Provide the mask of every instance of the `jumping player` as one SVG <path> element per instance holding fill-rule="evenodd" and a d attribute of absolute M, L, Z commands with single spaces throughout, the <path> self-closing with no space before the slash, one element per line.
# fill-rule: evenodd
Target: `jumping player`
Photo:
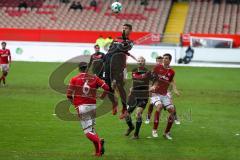
<path fill-rule="evenodd" d="M 2 74 L 0 80 L 0 85 L 2 80 L 3 82 L 3 86 L 7 85 L 6 84 L 6 78 L 8 74 L 9 70 L 9 66 L 11 63 L 11 54 L 9 49 L 6 49 L 6 47 L 7 43 L 5 42 L 3 42 L 1 43 L 2 49 L 0 49 L 0 62 Z"/>
<path fill-rule="evenodd" d="M 126 96 L 126 92 L 124 88 L 124 75 L 123 71 L 126 66 L 126 56 L 130 56 L 134 58 L 133 56 L 128 53 L 128 51 L 132 49 L 133 45 L 133 43 L 129 38 L 130 35 L 132 31 L 132 26 L 129 24 L 124 24 L 123 27 L 122 33 L 122 37 L 120 37 L 114 40 L 110 46 L 108 51 L 106 55 L 105 56 L 105 68 L 104 66 L 105 72 L 105 79 L 106 83 L 110 86 L 110 92 L 113 94 L 109 94 L 109 99 L 111 100 L 113 107 L 113 114 L 114 116 L 117 112 L 117 101 L 114 96 L 114 92 L 115 88 L 117 88 L 119 92 L 121 98 L 122 106 L 122 112 L 120 116 L 120 119 L 126 118 L 125 117 L 127 113 Z"/>
<path fill-rule="evenodd" d="M 99 97 L 102 99 L 106 96 L 106 91 L 110 91 L 108 86 L 105 82 L 95 75 L 91 75 L 87 73 L 87 68 L 88 66 L 86 62 L 82 62 L 79 64 L 79 68 L 80 74 L 79 74 L 71 79 L 67 90 L 67 98 L 71 101 L 79 115 L 82 127 L 87 138 L 91 141 L 92 141 L 95 147 L 95 156 L 102 156 L 104 153 L 104 140 L 99 138 L 94 128 L 95 121 L 96 107 L 96 90 L 100 87 L 104 89 L 104 90 L 103 94 Z"/>
<path fill-rule="evenodd" d="M 100 49 L 99 45 L 96 44 L 94 47 L 95 51 L 95 53 L 91 55 L 90 61 L 88 67 L 89 69 L 92 65 L 92 73 L 96 75 L 100 78 L 103 79 L 103 75 L 104 65 L 103 63 L 105 54 L 101 52 L 100 53 Z"/>
<path fill-rule="evenodd" d="M 133 69 L 132 72 L 132 82 L 133 82 L 131 90 L 130 88 L 130 93 L 128 97 L 128 107 L 127 111 L 128 111 L 127 115 L 125 119 L 128 126 L 127 132 L 125 134 L 127 137 L 135 128 L 132 122 L 131 115 L 131 114 L 137 106 L 136 113 L 136 128 L 134 134 L 133 139 L 138 139 L 139 137 L 139 133 L 142 122 L 142 115 L 143 111 L 145 108 L 148 101 L 149 93 L 149 82 L 151 78 L 151 72 L 146 68 L 145 67 L 145 60 L 143 57 L 139 57 L 138 60 L 138 67 Z"/>
<path fill-rule="evenodd" d="M 170 140 L 173 138 L 170 135 L 170 130 L 174 121 L 174 116 L 175 110 L 174 106 L 171 101 L 170 96 L 169 98 L 167 94 L 169 86 L 173 79 L 175 74 L 175 71 L 169 66 L 172 58 L 173 57 L 169 54 L 167 53 L 163 55 L 163 65 L 159 65 L 155 66 L 153 70 L 153 74 L 155 78 L 158 83 L 150 88 L 151 93 L 152 91 L 151 103 L 152 103 L 156 106 L 156 110 L 154 118 L 154 124 L 152 132 L 152 136 L 154 137 L 158 137 L 157 129 L 158 129 L 159 120 L 160 114 L 163 108 L 165 108 L 169 113 L 169 115 L 167 125 L 164 133 L 164 137 Z"/>

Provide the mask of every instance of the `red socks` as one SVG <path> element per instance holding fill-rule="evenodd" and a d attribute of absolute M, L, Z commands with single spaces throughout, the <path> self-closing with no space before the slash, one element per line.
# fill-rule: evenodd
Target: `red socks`
<path fill-rule="evenodd" d="M 95 147 L 96 153 L 97 156 L 101 155 L 101 145 L 100 140 L 97 134 L 90 132 L 89 132 L 85 134 L 90 141 L 92 141 Z"/>
<path fill-rule="evenodd" d="M 156 111 L 154 117 L 154 124 L 153 129 L 156 130 L 157 130 L 159 122 L 160 112 Z"/>
<path fill-rule="evenodd" d="M 171 115 L 168 117 L 168 121 L 167 126 L 165 130 L 165 133 L 168 133 L 170 130 L 174 121 L 174 117 L 175 116 Z"/>

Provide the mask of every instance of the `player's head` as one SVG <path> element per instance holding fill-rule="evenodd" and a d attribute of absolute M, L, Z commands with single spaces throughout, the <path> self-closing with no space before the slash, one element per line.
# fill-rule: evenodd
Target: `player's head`
<path fill-rule="evenodd" d="M 162 64 L 163 62 L 163 57 L 161 56 L 157 56 L 156 59 L 156 63 L 158 64 Z"/>
<path fill-rule="evenodd" d="M 172 58 L 171 54 L 167 53 L 163 55 L 163 64 L 165 65 L 169 65 L 172 59 Z"/>
<path fill-rule="evenodd" d="M 6 48 L 6 42 L 2 42 L 1 45 L 3 50 L 4 49 Z"/>
<path fill-rule="evenodd" d="M 141 58 L 140 56 L 137 60 L 138 65 L 141 66 L 145 66 L 145 58 L 141 56 Z"/>
<path fill-rule="evenodd" d="M 94 46 L 95 52 L 99 52 L 100 50 L 100 48 L 98 44 L 97 44 Z"/>
<path fill-rule="evenodd" d="M 87 70 L 88 64 L 85 62 L 80 62 L 79 65 L 79 71 L 82 72 L 86 72 Z"/>
<path fill-rule="evenodd" d="M 132 25 L 131 24 L 127 24 L 127 23 L 123 25 L 123 30 L 125 33 L 125 34 L 127 38 L 130 34 L 132 30 Z"/>

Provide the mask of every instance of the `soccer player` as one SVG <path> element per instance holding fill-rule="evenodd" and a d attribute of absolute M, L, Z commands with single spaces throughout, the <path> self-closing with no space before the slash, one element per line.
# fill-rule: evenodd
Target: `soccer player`
<path fill-rule="evenodd" d="M 114 92 L 115 88 L 117 88 L 119 92 L 121 98 L 122 106 L 123 106 L 121 116 L 120 114 L 120 119 L 126 118 L 125 117 L 127 113 L 126 96 L 126 92 L 124 88 L 124 75 L 123 71 L 126 66 L 126 56 L 131 56 L 132 58 L 136 58 L 128 53 L 128 51 L 132 49 L 133 45 L 133 43 L 129 38 L 130 35 L 132 31 L 132 25 L 128 24 L 124 24 L 123 27 L 122 33 L 122 37 L 120 37 L 114 40 L 110 46 L 108 51 L 106 55 L 105 56 L 105 68 L 104 66 L 105 72 L 105 79 L 106 83 L 110 86 L 110 92 L 113 94 L 109 94 L 109 99 L 111 100 L 113 107 L 112 113 L 114 116 L 117 112 L 117 101 L 114 96 Z"/>
<path fill-rule="evenodd" d="M 103 72 L 104 68 L 103 70 L 104 65 L 103 63 L 105 54 L 101 52 L 100 51 L 100 46 L 96 44 L 94 47 L 95 51 L 95 53 L 91 55 L 90 61 L 88 65 L 88 69 L 89 68 L 92 66 L 92 70 L 93 74 L 97 75 L 99 78 L 103 79 Z"/>
<path fill-rule="evenodd" d="M 148 112 L 146 118 L 145 124 L 149 124 L 150 123 L 151 115 L 153 110 L 154 104 L 150 103 L 148 107 Z M 157 58 L 156 56 L 156 64 L 158 65 L 163 63 L 163 57 L 162 56 L 158 56 Z M 154 85 L 154 82 L 153 83 Z"/>
<path fill-rule="evenodd" d="M 168 93 L 167 94 L 171 100 L 172 102 L 172 94 L 171 90 L 172 91 L 178 96 L 180 96 L 180 94 L 178 90 L 177 89 L 176 84 L 174 79 L 173 79 L 168 90 Z M 146 118 L 145 124 L 149 124 L 150 122 L 151 117 L 153 110 L 154 104 L 150 103 L 148 107 L 148 112 Z M 175 124 L 180 124 L 180 122 L 177 115 L 176 110 L 176 108 L 174 104 L 175 111 L 174 116 L 174 120 Z M 163 64 L 163 58 L 162 56 L 158 56 L 156 59 L 156 65 Z M 155 85 L 154 83 L 153 81 L 153 85 Z"/>
<path fill-rule="evenodd" d="M 163 55 L 163 65 L 159 65 L 155 66 L 153 70 L 153 74 L 155 78 L 158 83 L 156 83 L 149 89 L 152 93 L 151 102 L 152 103 L 156 106 L 156 111 L 154 117 L 154 123 L 152 132 L 152 136 L 154 137 L 158 137 L 157 129 L 158 129 L 159 120 L 160 114 L 163 108 L 165 108 L 169 113 L 169 115 L 167 125 L 164 133 L 163 136 L 167 139 L 171 140 L 172 138 L 170 135 L 170 130 L 174 121 L 174 116 L 175 110 L 174 106 L 171 101 L 170 96 L 169 98 L 167 94 L 169 86 L 173 79 L 175 74 L 175 72 L 171 67 L 170 69 L 170 64 L 172 57 L 170 54 L 167 53 Z"/>
<path fill-rule="evenodd" d="M 104 90 L 103 94 L 99 97 L 102 99 L 106 96 L 107 91 L 109 91 L 109 87 L 108 86 L 105 82 L 95 75 L 91 75 L 87 73 L 87 69 L 88 65 L 86 62 L 82 62 L 79 64 L 79 68 L 80 74 L 79 74 L 71 79 L 67 90 L 67 97 L 72 103 L 77 111 L 85 134 L 88 139 L 93 142 L 93 143 L 95 147 L 95 156 L 102 156 L 104 153 L 104 140 L 99 138 L 99 137 L 95 131 L 94 126 L 95 122 L 96 106 L 96 91 L 98 87 L 100 87 L 104 89 Z"/>
<path fill-rule="evenodd" d="M 149 93 L 149 84 L 151 77 L 151 72 L 146 68 L 145 67 L 145 60 L 143 57 L 139 57 L 138 60 L 138 67 L 133 69 L 132 72 L 132 88 L 130 89 L 130 93 L 128 97 L 128 107 L 127 111 L 128 111 L 127 115 L 125 118 L 126 122 L 128 126 L 127 132 L 125 134 L 127 137 L 135 128 L 132 122 L 131 115 L 131 114 L 137 106 L 136 113 L 136 128 L 134 134 L 133 139 L 138 139 L 139 137 L 139 133 L 142 122 L 142 115 L 143 111 L 145 108 L 148 101 Z"/>
<path fill-rule="evenodd" d="M 3 42 L 1 43 L 2 49 L 0 49 L 0 62 L 2 74 L 0 80 L 0 85 L 2 80 L 3 82 L 4 87 L 6 84 L 6 78 L 8 74 L 9 70 L 9 66 L 11 63 L 11 54 L 9 49 L 6 49 L 6 47 L 7 43 L 5 42 Z"/>

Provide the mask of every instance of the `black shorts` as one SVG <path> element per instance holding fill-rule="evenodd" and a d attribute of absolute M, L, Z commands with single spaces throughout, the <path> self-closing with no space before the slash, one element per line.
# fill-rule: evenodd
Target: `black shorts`
<path fill-rule="evenodd" d="M 127 102 L 128 108 L 128 112 L 131 113 L 133 112 L 136 107 L 140 107 L 144 109 L 145 109 L 148 102 L 148 98 L 139 98 L 134 95 L 130 95 L 128 98 L 128 104 Z"/>
<path fill-rule="evenodd" d="M 116 85 L 117 84 L 121 86 L 124 86 L 124 78 L 123 71 L 114 71 L 116 70 L 111 71 L 111 69 L 107 68 L 105 68 L 105 75 L 104 79 L 106 83 L 110 86 L 110 90 L 111 90 L 111 86 L 114 79 L 116 81 Z"/>

